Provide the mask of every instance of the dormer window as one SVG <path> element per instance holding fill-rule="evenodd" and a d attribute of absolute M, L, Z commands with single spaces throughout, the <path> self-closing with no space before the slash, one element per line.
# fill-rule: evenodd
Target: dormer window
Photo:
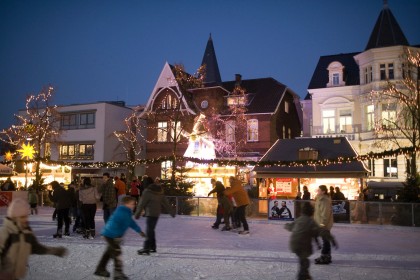
<path fill-rule="evenodd" d="M 167 96 L 166 95 L 162 101 L 161 106 L 162 109 L 175 109 L 177 104 L 175 97 L 174 99 L 169 93 Z"/>
<path fill-rule="evenodd" d="M 247 102 L 246 103 L 247 99 L 245 95 L 231 95 L 227 97 L 227 106 L 245 106 Z"/>
<path fill-rule="evenodd" d="M 335 62 L 330 63 L 327 69 L 329 73 L 329 82 L 327 83 L 327 87 L 331 87 L 344 86 L 345 84 L 343 79 L 344 71 L 344 66 L 339 62 L 335 61 Z"/>
<path fill-rule="evenodd" d="M 299 153 L 298 156 L 299 160 L 317 160 L 318 158 L 318 150 L 315 149 L 310 147 L 304 147 L 306 148 L 299 149 Z"/>

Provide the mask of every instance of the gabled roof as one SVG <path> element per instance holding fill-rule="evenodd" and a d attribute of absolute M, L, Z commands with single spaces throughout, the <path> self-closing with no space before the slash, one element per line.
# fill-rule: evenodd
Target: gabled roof
<path fill-rule="evenodd" d="M 287 139 L 279 139 L 261 159 L 260 161 L 284 161 L 295 162 L 299 160 L 299 149 L 310 148 L 318 151 L 318 160 L 329 159 L 336 159 L 340 157 L 352 157 L 357 156 L 357 154 L 345 136 L 336 138 L 309 138 Z M 257 177 L 266 177 L 270 176 L 275 177 L 322 177 L 354 177 L 365 177 L 368 171 L 362 162 L 356 161 L 346 162 L 338 164 L 331 164 L 323 166 L 313 166 L 307 165 L 295 167 L 283 166 L 271 166 L 269 167 L 257 166 L 252 170 L 257 172 Z"/>
<path fill-rule="evenodd" d="M 201 65 L 205 65 L 206 67 L 206 74 L 204 82 L 205 85 L 213 85 L 211 86 L 217 85 L 221 83 L 221 77 L 219 69 L 215 52 L 212 39 L 211 34 L 210 34 L 203 57 Z"/>
<path fill-rule="evenodd" d="M 355 53 L 339 54 L 335 55 L 321 56 L 316 67 L 308 87 L 308 89 L 326 88 L 329 81 L 329 74 L 327 69 L 330 63 L 337 61 L 341 63 L 344 67 L 344 72 L 343 79 L 346 86 L 356 85 L 360 85 L 359 68 L 354 58 L 355 55 L 359 54 L 359 52 L 353 52 Z"/>
<path fill-rule="evenodd" d="M 410 46 L 406 38 L 397 21 L 388 6 L 387 1 L 384 1 L 384 7 L 380 13 L 365 49 L 365 51 L 370 49 L 400 45 Z"/>
<path fill-rule="evenodd" d="M 272 78 L 261 78 L 259 79 L 242 80 L 240 84 L 241 87 L 246 90 L 247 94 L 249 94 L 249 104 L 247 107 L 247 113 L 274 113 L 278 105 L 286 91 L 287 87 L 283 84 L 279 82 Z M 237 81 L 222 82 L 222 87 L 231 92 L 232 92 L 237 82 Z"/>

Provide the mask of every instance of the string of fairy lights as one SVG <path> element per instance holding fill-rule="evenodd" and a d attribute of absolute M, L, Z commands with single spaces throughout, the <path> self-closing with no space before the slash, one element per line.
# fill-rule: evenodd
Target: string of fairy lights
<path fill-rule="evenodd" d="M 223 166 L 236 166 L 240 167 L 249 166 L 278 167 L 291 167 L 314 166 L 323 166 L 356 162 L 385 158 L 394 157 L 402 155 L 407 156 L 420 152 L 420 147 L 407 147 L 375 153 L 372 152 L 368 154 L 348 157 L 341 157 L 325 159 L 313 160 L 282 161 L 266 160 L 261 160 L 257 161 L 253 160 L 223 159 L 202 159 L 190 157 L 178 156 L 165 156 L 149 159 L 140 159 L 129 161 L 103 162 L 98 162 L 56 161 L 45 159 L 41 159 L 40 162 L 51 165 L 69 166 L 75 168 L 117 168 L 153 164 L 159 164 L 166 161 L 171 161 L 186 162 L 188 161 L 200 164 Z M 13 162 L 12 160 L 5 160 L 3 164 L 9 164 Z"/>

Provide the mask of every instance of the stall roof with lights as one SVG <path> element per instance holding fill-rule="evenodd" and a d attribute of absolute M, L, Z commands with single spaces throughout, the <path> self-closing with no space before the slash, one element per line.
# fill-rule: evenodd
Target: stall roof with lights
<path fill-rule="evenodd" d="M 333 163 L 322 165 L 311 165 L 305 164 L 297 166 L 257 166 L 252 170 L 256 172 L 256 178 L 366 178 L 368 171 L 362 161 L 354 161 L 346 162 L 338 160 L 341 158 L 357 157 L 357 154 L 345 136 L 335 138 L 310 138 L 288 139 L 279 139 L 259 161 L 278 161 L 297 162 L 303 160 L 313 159 L 315 160 L 336 159 Z M 302 154 L 307 157 L 302 158 Z M 310 156 L 308 152 L 312 152 Z M 317 158 L 309 158 L 312 156 Z"/>

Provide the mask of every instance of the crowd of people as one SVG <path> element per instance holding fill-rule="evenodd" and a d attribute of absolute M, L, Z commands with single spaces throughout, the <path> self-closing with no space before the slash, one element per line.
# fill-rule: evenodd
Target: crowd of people
<path fill-rule="evenodd" d="M 96 237 L 95 218 L 98 202 L 102 201 L 104 226 L 100 233 L 106 241 L 106 248 L 93 273 L 98 276 L 110 277 L 111 273 L 106 268 L 110 258 L 114 263 L 114 279 L 128 279 L 123 272 L 121 243 L 125 233 L 130 227 L 145 239 L 142 249 L 137 251 L 139 255 L 148 255 L 157 251 L 157 246 L 155 230 L 163 207 L 174 218 L 175 214 L 166 197 L 161 183 L 147 176 L 133 179 L 128 185 L 124 176 L 112 177 L 106 171 L 102 178 L 102 183 L 98 186 L 93 185 L 90 178 L 84 178 L 80 184 L 73 182 L 66 188 L 55 180 L 49 184 L 49 198 L 54 203 L 55 211 L 52 219 L 57 221 L 57 229 L 54 238 L 60 238 L 64 235 L 70 235 L 70 223 L 74 220 L 73 233 L 82 233 L 84 238 L 91 239 Z M 338 187 L 329 192 L 325 185 L 320 185 L 312 208 L 311 197 L 307 187 L 303 187 L 302 199 L 307 201 L 301 204 L 300 216 L 291 223 L 286 224 L 285 228 L 291 232 L 290 249 L 299 257 L 299 266 L 298 279 L 311 279 L 309 272 L 309 257 L 312 253 L 312 241 L 316 242 L 321 250 L 321 256 L 315 259 L 315 264 L 326 265 L 332 263 L 331 244 L 337 248 L 337 244 L 331 233 L 333 223 L 332 202 L 333 198 L 345 199 Z M 51 254 L 63 257 L 68 251 L 62 247 L 49 247 L 38 243 L 28 224 L 28 215 L 37 213 L 37 194 L 33 188 L 29 188 L 28 201 L 21 199 L 14 199 L 8 209 L 6 218 L 0 231 L 0 252 L 2 256 L 0 267 L 0 279 L 19 279 L 25 275 L 28 256 L 33 253 L 40 254 Z M 236 230 L 240 234 L 249 234 L 249 227 L 246 217 L 246 207 L 251 203 L 248 194 L 239 179 L 232 176 L 229 179 L 229 186 L 225 187 L 221 181 L 211 180 L 212 188 L 208 195 L 216 194 L 218 204 L 216 218 L 212 228 L 217 230 L 223 222 L 222 231 Z M 276 215 L 291 215 L 283 201 L 280 209 L 276 200 L 272 209 Z M 136 222 L 142 216 L 146 217 L 146 231 L 142 230 Z M 12 235 L 24 235 L 26 238 L 17 238 Z M 322 247 L 318 241 L 318 237 L 322 238 Z"/>

